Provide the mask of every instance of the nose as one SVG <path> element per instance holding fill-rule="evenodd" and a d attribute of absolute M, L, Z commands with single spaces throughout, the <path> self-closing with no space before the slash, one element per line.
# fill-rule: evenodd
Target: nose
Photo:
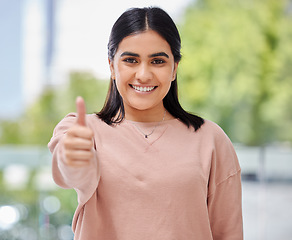
<path fill-rule="evenodd" d="M 146 63 L 142 63 L 137 67 L 136 76 L 137 80 L 143 83 L 145 83 L 151 80 L 153 76 L 153 74 L 150 66 Z"/>

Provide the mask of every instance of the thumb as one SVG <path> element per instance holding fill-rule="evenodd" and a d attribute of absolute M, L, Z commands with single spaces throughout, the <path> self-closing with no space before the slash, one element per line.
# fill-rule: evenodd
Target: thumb
<path fill-rule="evenodd" d="M 79 96 L 79 97 L 76 98 L 76 102 L 77 116 L 77 124 L 84 126 L 86 125 L 85 117 L 86 115 L 86 108 L 85 103 L 83 98 Z"/>

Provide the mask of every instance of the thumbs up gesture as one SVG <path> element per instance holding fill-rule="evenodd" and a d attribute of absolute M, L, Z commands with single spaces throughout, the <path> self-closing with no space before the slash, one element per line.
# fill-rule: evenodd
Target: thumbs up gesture
<path fill-rule="evenodd" d="M 82 97 L 77 97 L 76 101 L 77 115 L 77 119 L 75 124 L 69 129 L 65 135 L 64 139 L 64 143 L 65 163 L 70 166 L 76 167 L 80 167 L 88 165 L 93 156 L 92 147 L 93 149 L 93 133 L 91 129 L 86 126 L 86 110 L 85 103 Z"/>

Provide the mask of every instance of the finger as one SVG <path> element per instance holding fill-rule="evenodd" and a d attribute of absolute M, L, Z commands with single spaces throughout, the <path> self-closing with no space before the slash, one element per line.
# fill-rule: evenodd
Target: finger
<path fill-rule="evenodd" d="M 79 125 L 76 125 L 67 131 L 67 137 L 68 135 L 71 141 L 73 137 L 78 137 L 80 138 L 92 140 L 93 135 L 93 131 L 90 128 Z"/>
<path fill-rule="evenodd" d="M 66 163 L 68 166 L 75 167 L 81 167 L 89 165 L 90 161 L 89 163 L 89 160 L 84 160 L 86 161 L 82 160 L 69 160 L 71 161 L 67 161 Z"/>
<path fill-rule="evenodd" d="M 86 162 L 91 161 L 89 160 L 93 158 L 93 154 L 92 151 L 76 150 L 72 151 L 69 151 L 65 152 L 65 155 L 67 162 L 74 161 L 82 161 Z"/>
<path fill-rule="evenodd" d="M 85 103 L 82 97 L 78 96 L 80 97 L 77 97 L 76 101 L 77 117 L 77 124 L 82 125 L 80 126 L 85 126 L 86 124 L 85 118 L 86 114 L 86 108 Z"/>
<path fill-rule="evenodd" d="M 69 141 L 64 141 L 64 145 L 69 151 L 69 149 L 74 150 L 91 150 L 93 147 L 93 143 L 92 141 L 87 139 L 74 138 Z"/>

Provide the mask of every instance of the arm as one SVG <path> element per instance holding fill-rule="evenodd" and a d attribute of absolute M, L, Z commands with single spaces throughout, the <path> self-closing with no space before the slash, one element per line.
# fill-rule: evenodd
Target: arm
<path fill-rule="evenodd" d="M 54 180 L 58 185 L 64 188 L 74 188 L 78 194 L 78 203 L 85 202 L 90 198 L 97 187 L 100 175 L 99 172 L 98 163 L 96 153 L 96 149 L 94 149 L 92 130 L 86 126 L 85 115 L 85 105 L 81 107 L 81 112 L 77 102 L 77 107 L 78 117 L 74 114 L 70 114 L 57 125 L 52 138 L 48 146 L 53 155 L 52 164 L 52 172 Z"/>
<path fill-rule="evenodd" d="M 224 132 L 220 129 L 215 133 L 214 147 L 212 156 L 211 165 L 208 188 L 208 199 L 207 199 L 210 223 L 214 240 L 243 240 L 242 204 L 241 173 L 241 171 L 235 150 L 231 142 Z"/>
<path fill-rule="evenodd" d="M 243 238 L 242 210 L 241 197 L 241 183 L 240 170 L 233 175 L 230 176 L 225 180 L 217 185 L 215 192 L 214 192 L 208 196 L 208 207 L 210 222 L 211 227 L 214 240 L 242 240 Z"/>

